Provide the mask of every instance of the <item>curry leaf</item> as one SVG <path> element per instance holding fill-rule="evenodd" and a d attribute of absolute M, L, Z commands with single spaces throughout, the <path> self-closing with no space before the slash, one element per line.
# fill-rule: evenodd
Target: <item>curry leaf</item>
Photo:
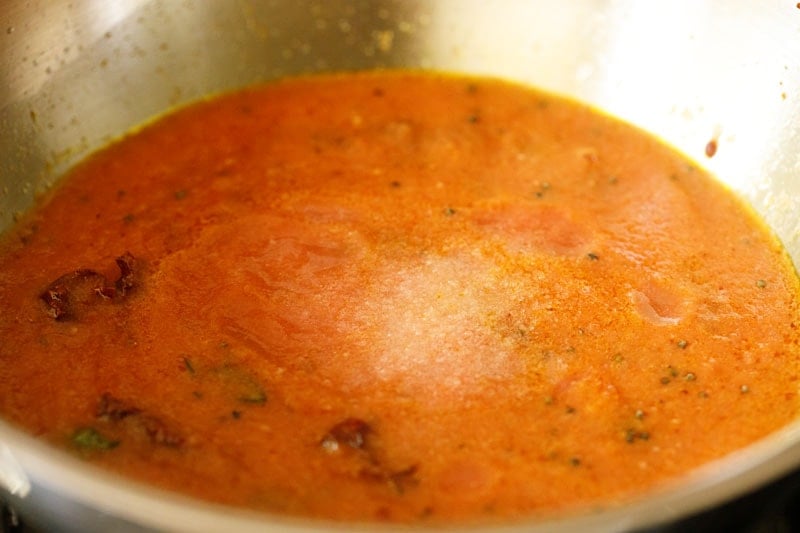
<path fill-rule="evenodd" d="M 112 440 L 102 434 L 95 429 L 90 427 L 87 427 L 76 430 L 71 439 L 73 444 L 80 449 L 85 451 L 104 450 L 109 450 L 115 448 L 119 443 L 119 441 Z"/>

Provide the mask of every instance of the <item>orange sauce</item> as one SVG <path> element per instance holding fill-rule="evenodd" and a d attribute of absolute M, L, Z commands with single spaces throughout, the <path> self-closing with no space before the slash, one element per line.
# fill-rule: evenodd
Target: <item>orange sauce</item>
<path fill-rule="evenodd" d="M 500 81 L 395 72 L 287 80 L 215 98 L 175 112 L 108 147 L 81 164 L 5 237 L 0 262 L 0 413 L 27 431 L 117 473 L 207 500 L 262 510 L 344 520 L 445 523 L 508 520 L 589 506 L 617 504 L 747 445 L 796 419 L 798 412 L 798 279 L 780 244 L 739 200 L 690 162 L 646 134 L 576 103 Z"/>

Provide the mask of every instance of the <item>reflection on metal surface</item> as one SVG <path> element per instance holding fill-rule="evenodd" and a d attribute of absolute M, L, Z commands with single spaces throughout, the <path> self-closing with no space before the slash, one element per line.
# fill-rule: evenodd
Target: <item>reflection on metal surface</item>
<path fill-rule="evenodd" d="M 69 68 L 70 64 L 82 56 L 85 50 L 94 42 L 100 41 L 108 31 L 133 13 L 150 0 L 110 0 L 100 3 L 72 3 L 42 1 L 24 6 L 20 3 L 8 5 L 14 22 L 4 28 L 7 35 L 14 37 L 10 45 L 10 50 L 0 57 L 0 62 L 6 75 L 6 83 L 0 96 L 0 105 L 33 96 L 61 69 Z"/>
<path fill-rule="evenodd" d="M 6 445 L 0 442 L 0 487 L 13 496 L 26 497 L 31 489 L 31 484 L 26 474 Z"/>

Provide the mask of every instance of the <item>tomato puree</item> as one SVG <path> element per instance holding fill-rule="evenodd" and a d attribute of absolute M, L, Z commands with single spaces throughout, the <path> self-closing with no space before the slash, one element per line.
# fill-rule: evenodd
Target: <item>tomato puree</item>
<path fill-rule="evenodd" d="M 291 79 L 208 99 L 148 124 L 82 162 L 4 237 L 0 265 L 0 411 L 5 418 L 42 439 L 116 473 L 200 499 L 259 510 L 338 520 L 443 523 L 498 521 L 621 503 L 765 436 L 798 417 L 798 278 L 781 245 L 741 201 L 689 161 L 647 134 L 578 103 L 497 80 L 405 72 L 380 72 Z"/>

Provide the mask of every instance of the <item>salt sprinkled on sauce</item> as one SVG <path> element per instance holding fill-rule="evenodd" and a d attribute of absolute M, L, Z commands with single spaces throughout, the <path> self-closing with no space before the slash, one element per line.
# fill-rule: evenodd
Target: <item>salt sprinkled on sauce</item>
<path fill-rule="evenodd" d="M 468 256 L 452 257 L 426 257 L 417 264 L 404 266 L 398 270 L 386 269 L 372 295 L 363 305 L 362 316 L 376 321 L 378 347 L 373 366 L 374 373 L 382 380 L 400 380 L 406 387 L 416 390 L 423 389 L 432 396 L 451 395 L 460 391 L 468 393 L 487 379 L 496 380 L 512 376 L 521 364 L 492 328 L 492 318 L 501 313 L 506 301 L 513 300 L 514 295 L 500 286 L 500 281 L 492 272 L 490 265 Z"/>

